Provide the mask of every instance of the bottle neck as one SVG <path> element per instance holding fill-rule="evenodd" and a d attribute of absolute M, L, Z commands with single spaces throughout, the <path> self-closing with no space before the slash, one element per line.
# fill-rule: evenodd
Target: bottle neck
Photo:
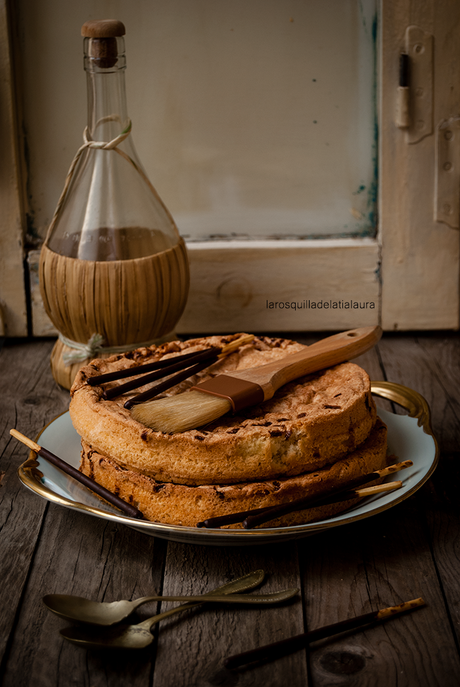
<path fill-rule="evenodd" d="M 109 39 L 85 39 L 84 50 L 84 64 L 87 76 L 88 129 L 91 136 L 94 140 L 108 142 L 120 134 L 128 124 L 128 119 L 124 73 L 126 68 L 123 38 L 111 38 Z"/>
<path fill-rule="evenodd" d="M 124 71 L 120 71 L 105 73 L 87 72 L 88 104 L 88 129 L 93 140 L 108 142 L 116 137 L 124 130 L 128 123 L 128 118 L 125 85 Z"/>

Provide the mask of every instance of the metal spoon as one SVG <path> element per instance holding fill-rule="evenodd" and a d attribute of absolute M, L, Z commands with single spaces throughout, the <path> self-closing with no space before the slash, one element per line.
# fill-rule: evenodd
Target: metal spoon
<path fill-rule="evenodd" d="M 91 601 L 84 598 L 71 595 L 52 594 L 46 596 L 42 599 L 47 608 L 56 614 L 68 620 L 96 625 L 109 626 L 116 624 L 130 615 L 140 606 L 150 601 L 193 601 L 195 597 L 169 597 L 155 596 L 143 597 L 132 601 L 122 600 L 109 603 Z M 263 570 L 257 570 L 222 586 L 204 596 L 219 594 L 223 595 L 232 594 L 236 592 L 243 592 L 254 588 L 261 584 L 266 574 Z"/>
<path fill-rule="evenodd" d="M 141 649 L 146 647 L 153 642 L 153 635 L 150 629 L 161 620 L 173 614 L 199 604 L 185 604 L 133 625 L 123 625 L 102 630 L 94 627 L 69 627 L 59 631 L 66 639 L 81 646 L 88 648 Z M 264 605 L 288 600 L 299 592 L 295 589 L 264 595 L 234 595 L 227 597 L 215 594 L 218 590 L 193 599 L 199 599 L 200 605 L 203 601 L 245 603 L 260 603 Z M 206 600 L 206 596 L 213 597 Z"/>
<path fill-rule="evenodd" d="M 126 618 L 140 606 L 155 599 L 166 600 L 165 597 L 154 596 L 150 597 L 143 597 L 132 601 L 94 602 L 81 597 L 70 595 L 51 594 L 45 596 L 42 600 L 49 610 L 59 616 L 72 621 L 95 625 L 108 626 L 116 624 Z M 207 594 L 230 594 L 238 592 L 243 592 L 254 589 L 262 583 L 265 577 L 265 571 L 260 569 L 252 572 L 231 582 L 217 588 Z M 189 597 L 178 597 L 182 600 Z"/>
<path fill-rule="evenodd" d="M 234 595 L 224 594 L 208 596 L 209 595 L 157 596 L 145 597 L 134 602 L 123 601 L 105 605 L 78 597 L 69 597 L 58 595 L 44 604 L 60 617 L 80 623 L 102 626 L 112 626 L 128 616 L 141 604 L 154 601 L 212 603 L 241 603 L 245 604 L 270 603 L 275 603 L 279 600 L 284 600 L 296 594 L 299 590 L 289 589 L 281 592 L 253 595 Z"/>

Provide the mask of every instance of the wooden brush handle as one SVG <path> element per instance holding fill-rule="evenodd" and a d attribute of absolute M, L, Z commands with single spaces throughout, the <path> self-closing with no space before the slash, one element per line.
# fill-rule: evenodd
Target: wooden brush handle
<path fill-rule="evenodd" d="M 356 357 L 373 347 L 381 337 L 382 330 L 378 325 L 350 330 L 325 338 L 297 353 L 286 356 L 274 362 L 236 373 L 231 373 L 232 377 L 253 382 L 259 385 L 264 390 L 264 400 L 270 399 L 278 388 L 291 381 L 303 376 L 335 365 Z"/>

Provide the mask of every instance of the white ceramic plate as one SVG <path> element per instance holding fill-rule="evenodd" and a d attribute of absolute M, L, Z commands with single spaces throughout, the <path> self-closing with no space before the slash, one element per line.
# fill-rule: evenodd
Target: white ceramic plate
<path fill-rule="evenodd" d="M 65 507 L 86 512 L 93 516 L 125 524 L 149 535 L 186 543 L 217 545 L 240 545 L 273 542 L 302 537 L 336 526 L 348 524 L 381 512 L 399 503 L 413 494 L 431 475 L 436 467 L 438 456 L 437 445 L 431 431 L 428 404 L 418 393 L 401 385 L 385 382 L 376 382 L 371 385 L 373 393 L 396 402 L 409 410 L 410 416 L 396 415 L 379 409 L 378 414 L 388 427 L 388 444 L 389 452 L 396 455 L 400 461 L 413 460 L 413 466 L 398 474 L 398 479 L 403 479 L 403 486 L 398 490 L 366 498 L 345 512 L 327 519 L 303 525 L 275 528 L 258 528 L 253 530 L 203 529 L 162 524 L 132 519 L 122 514 L 115 508 L 103 502 L 89 490 L 33 452 L 28 460 L 19 469 L 18 474 L 24 485 L 45 499 Z M 74 429 L 68 412 L 59 416 L 43 429 L 37 440 L 39 444 L 75 467 L 80 463 L 80 438 Z M 387 481 L 393 481 L 396 477 L 390 476 Z"/>

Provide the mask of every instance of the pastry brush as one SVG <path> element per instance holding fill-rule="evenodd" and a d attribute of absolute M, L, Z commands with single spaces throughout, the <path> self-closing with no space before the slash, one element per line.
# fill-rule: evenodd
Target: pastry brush
<path fill-rule="evenodd" d="M 226 375 L 222 374 L 203 382 L 180 394 L 139 404 L 132 409 L 133 418 L 148 427 L 166 433 L 175 433 L 190 430 L 212 422 L 230 411 L 237 412 L 272 398 L 277 389 L 289 382 L 303 376 L 343 362 L 358 356 L 373 347 L 381 337 L 382 331 L 379 325 L 346 331 L 321 340 L 299 352 L 291 354 L 270 363 Z"/>
<path fill-rule="evenodd" d="M 110 400 L 156 380 L 167 377 L 168 380 L 130 399 L 125 403 L 125 407 L 129 408 L 138 403 L 152 399 L 156 395 L 211 365 L 219 359 L 236 351 L 239 347 L 253 341 L 254 335 L 250 334 L 243 334 L 228 343 L 192 352 L 157 360 L 151 363 L 143 364 L 89 377 L 86 382 L 92 386 L 100 385 L 129 377 L 137 377 L 135 379 L 123 384 L 115 386 L 104 391 L 103 396 L 104 400 Z M 171 375 L 179 371 L 179 375 Z"/>

